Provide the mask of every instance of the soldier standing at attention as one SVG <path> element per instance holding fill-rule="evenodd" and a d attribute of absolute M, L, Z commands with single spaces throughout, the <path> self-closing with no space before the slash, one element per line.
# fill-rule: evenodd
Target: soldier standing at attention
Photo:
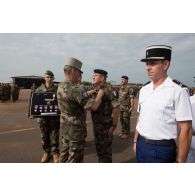
<path fill-rule="evenodd" d="M 188 93 L 185 88 L 183 88 L 172 80 L 167 74 L 168 69 L 170 65 L 172 48 L 170 46 L 162 45 L 154 45 L 146 48 L 146 57 L 140 61 L 146 62 L 146 68 L 148 75 L 152 82 L 148 83 L 140 90 L 138 108 L 139 115 L 134 138 L 134 150 L 136 153 L 137 162 L 165 163 L 178 162 L 186 162 L 192 136 L 192 112 Z M 177 141 L 178 150 L 175 142 L 175 141 Z"/>
<path fill-rule="evenodd" d="M 91 111 L 94 132 L 96 149 L 98 158 L 98 162 L 103 163 L 111 163 L 112 161 L 112 149 L 113 133 L 117 126 L 118 118 L 118 109 L 119 105 L 114 94 L 112 90 L 112 87 L 108 84 L 106 84 L 107 72 L 103 70 L 99 69 L 95 69 L 94 72 L 93 79 L 92 77 L 92 82 L 94 86 L 98 91 L 94 101 L 92 104 Z"/>
<path fill-rule="evenodd" d="M 65 81 L 60 84 L 58 88 L 57 95 L 58 102 L 61 113 L 60 125 L 61 137 L 62 147 L 60 153 L 60 162 L 75 163 L 79 163 L 83 162 L 84 154 L 84 149 L 86 132 L 85 113 L 84 107 L 87 102 L 88 98 L 87 92 L 83 90 L 80 86 L 82 72 L 81 70 L 82 62 L 74 58 L 70 58 L 66 63 L 64 67 Z"/>
<path fill-rule="evenodd" d="M 5 85 L 2 83 L 0 90 L 1 90 L 1 102 L 3 103 L 5 100 Z"/>
<path fill-rule="evenodd" d="M 19 94 L 19 90 L 16 84 L 13 84 L 11 90 L 12 101 L 14 102 L 18 100 L 17 99 L 18 95 L 16 94 Z"/>
<path fill-rule="evenodd" d="M 43 156 L 41 160 L 42 164 L 43 163 L 49 162 L 51 154 L 53 157 L 53 161 L 54 163 L 58 163 L 59 161 L 59 135 L 60 121 L 60 117 L 58 116 L 46 116 L 38 119 L 41 131 L 42 145 L 44 152 Z M 54 74 L 49 70 L 47 70 L 44 76 L 45 84 L 43 84 L 38 88 L 37 88 L 36 92 L 56 92 L 57 94 L 57 85 L 56 87 L 53 83 L 54 78 Z"/>
<path fill-rule="evenodd" d="M 119 136 L 121 139 L 125 139 L 129 138 L 130 134 L 130 119 L 131 113 L 134 108 L 134 97 L 132 89 L 128 86 L 128 77 L 124 75 L 124 76 L 121 77 L 121 87 L 119 91 L 119 98 L 118 100 L 120 104 L 120 119 L 122 130 L 122 131 L 119 135 Z"/>
<path fill-rule="evenodd" d="M 34 82 L 33 85 L 31 87 L 31 92 L 35 92 L 36 90 L 36 86 Z"/>

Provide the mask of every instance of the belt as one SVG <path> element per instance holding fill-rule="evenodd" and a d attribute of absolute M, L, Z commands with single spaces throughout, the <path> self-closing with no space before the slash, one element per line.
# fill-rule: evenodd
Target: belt
<path fill-rule="evenodd" d="M 144 141 L 144 143 L 148 144 L 159 145 L 169 145 L 174 143 L 175 145 L 175 143 L 174 139 L 166 140 L 165 139 L 161 140 L 155 140 L 149 139 L 143 136 L 142 137 L 139 133 L 139 137 Z"/>

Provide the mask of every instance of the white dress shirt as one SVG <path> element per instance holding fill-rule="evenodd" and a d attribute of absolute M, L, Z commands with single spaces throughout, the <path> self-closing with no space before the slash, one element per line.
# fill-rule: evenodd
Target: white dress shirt
<path fill-rule="evenodd" d="M 157 140 L 168 139 L 176 139 L 177 135 L 177 121 L 183 121 L 192 120 L 192 113 L 189 95 L 186 89 L 173 82 L 171 78 L 167 77 L 163 84 L 162 84 L 153 91 L 153 82 L 152 82 L 145 86 L 140 90 L 138 109 L 139 115 L 139 120 L 136 128 L 139 134 L 149 139 Z"/>
<path fill-rule="evenodd" d="M 192 126 L 193 131 L 195 132 L 195 93 L 194 95 L 190 97 L 191 104 L 192 108 L 193 117 Z"/>

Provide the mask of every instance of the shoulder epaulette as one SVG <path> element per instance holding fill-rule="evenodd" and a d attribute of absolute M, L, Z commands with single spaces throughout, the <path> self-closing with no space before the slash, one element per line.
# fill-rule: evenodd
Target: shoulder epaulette
<path fill-rule="evenodd" d="M 149 81 L 142 86 L 145 86 L 147 85 L 152 82 L 150 81 Z"/>
<path fill-rule="evenodd" d="M 180 87 L 185 88 L 189 88 L 187 86 L 183 84 L 179 81 L 175 79 L 173 79 L 173 82 L 180 86 Z"/>

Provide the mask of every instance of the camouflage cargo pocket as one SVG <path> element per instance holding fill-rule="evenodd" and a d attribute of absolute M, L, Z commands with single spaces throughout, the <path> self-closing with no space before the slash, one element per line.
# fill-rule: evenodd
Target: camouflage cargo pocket
<path fill-rule="evenodd" d="M 82 124 L 80 120 L 79 120 L 74 116 L 75 117 L 71 116 L 67 116 L 69 117 L 66 117 L 66 119 L 69 124 L 76 125 L 81 125 Z"/>
<path fill-rule="evenodd" d="M 69 130 L 68 134 L 70 139 L 76 141 L 80 141 L 85 139 L 85 129 L 82 128 L 78 126 L 72 126 Z"/>

